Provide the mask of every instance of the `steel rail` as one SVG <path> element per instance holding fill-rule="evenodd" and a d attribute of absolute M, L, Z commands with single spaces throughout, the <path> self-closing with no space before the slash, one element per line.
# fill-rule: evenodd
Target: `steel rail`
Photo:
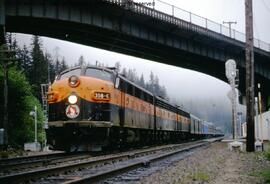
<path fill-rule="evenodd" d="M 0 166 L 7 164 L 18 162 L 25 162 L 27 160 L 35 160 L 47 158 L 50 158 L 58 156 L 63 156 L 68 154 L 64 152 L 59 152 L 57 153 L 41 154 L 29 156 L 23 156 L 10 158 L 6 158 L 0 159 Z"/>
<path fill-rule="evenodd" d="M 82 161 L 78 163 L 74 163 L 46 168 L 36 170 L 4 176 L 0 176 L 0 183 L 10 183 L 8 184 L 23 182 L 49 176 L 62 174 L 67 173 L 71 171 L 77 170 L 81 170 L 87 167 L 94 167 L 103 166 L 107 164 L 112 164 L 118 162 L 122 162 L 133 159 L 135 160 L 132 165 L 127 168 L 137 167 L 143 163 L 149 162 L 147 161 L 140 161 L 136 162 L 136 158 L 146 156 L 152 154 L 156 154 L 159 152 L 163 152 L 167 151 L 166 155 L 171 154 L 175 154 L 172 150 L 180 149 L 187 150 L 193 147 L 187 144 L 208 144 L 206 143 L 197 143 L 202 141 L 198 141 L 196 142 L 182 144 L 165 146 L 161 148 L 153 148 L 141 151 L 135 151 L 127 153 L 122 153 L 117 155 L 102 157 L 104 158 L 98 158 L 96 157 L 90 160 Z M 98 173 L 96 177 L 100 178 L 100 177 L 105 174 L 99 175 Z M 125 168 L 121 168 L 117 170 L 125 170 Z M 158 158 L 154 158 L 149 160 L 152 161 Z M 113 173 L 117 171 L 113 171 L 108 173 Z M 186 146 L 189 148 L 182 148 Z M 84 180 L 86 178 L 79 178 Z M 159 155 L 165 155 L 164 154 Z M 79 177 L 74 177 L 77 178 Z"/>
<path fill-rule="evenodd" d="M 57 154 L 54 158 L 51 154 L 50 156 L 51 158 L 44 157 L 44 158 L 37 159 L 31 160 L 31 157 L 29 157 L 29 159 L 19 162 L 15 162 L 13 161 L 9 163 L 4 164 L 0 164 L 0 175 L 6 173 L 12 173 L 10 172 L 20 170 L 22 173 L 22 169 L 26 169 L 33 170 L 35 166 L 36 167 L 47 166 L 64 162 L 81 159 L 85 159 L 91 157 L 91 155 L 87 154 L 64 154 L 64 156 L 58 155 Z"/>

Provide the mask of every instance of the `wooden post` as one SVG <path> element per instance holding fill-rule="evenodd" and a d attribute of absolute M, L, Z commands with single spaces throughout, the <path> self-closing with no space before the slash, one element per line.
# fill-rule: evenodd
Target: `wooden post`
<path fill-rule="evenodd" d="M 252 4 L 252 0 L 245 0 L 245 7 L 246 27 L 246 87 L 247 105 L 247 109 L 246 113 L 247 119 L 246 117 L 247 125 L 247 142 L 246 151 L 249 152 L 253 152 L 255 149 L 255 144 L 254 123 L 254 63 L 253 42 L 253 25 Z"/>

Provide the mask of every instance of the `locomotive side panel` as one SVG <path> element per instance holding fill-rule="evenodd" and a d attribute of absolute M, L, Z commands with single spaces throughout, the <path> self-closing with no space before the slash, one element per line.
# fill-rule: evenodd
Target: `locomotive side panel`
<path fill-rule="evenodd" d="M 156 124 L 157 130 L 176 131 L 176 113 L 170 112 L 169 111 L 159 107 L 156 107 Z"/>
<path fill-rule="evenodd" d="M 126 81 L 121 78 L 121 79 L 120 83 L 122 87 L 120 87 L 121 90 L 124 94 L 122 99 L 123 117 L 124 121 L 123 126 L 127 128 L 149 129 L 153 129 L 154 128 L 153 115 L 153 105 L 151 104 L 153 100 L 153 96 L 152 96 L 136 86 Z"/>

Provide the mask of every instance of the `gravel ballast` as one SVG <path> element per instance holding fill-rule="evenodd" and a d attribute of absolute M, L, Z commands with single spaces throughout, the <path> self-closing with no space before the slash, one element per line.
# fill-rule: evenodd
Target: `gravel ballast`
<path fill-rule="evenodd" d="M 167 184 L 200 184 L 204 183 L 217 184 L 249 184 L 264 183 L 263 178 L 258 173 L 263 170 L 270 167 L 270 162 L 266 160 L 261 152 L 251 153 L 236 151 L 229 151 L 227 143 L 222 142 L 218 142 L 213 144 L 209 147 L 205 149 L 197 151 L 193 154 L 188 157 L 173 164 L 166 168 L 162 168 L 157 172 L 148 176 L 140 178 L 141 179 L 135 183 L 139 184 L 144 183 L 158 184 L 162 183 Z"/>

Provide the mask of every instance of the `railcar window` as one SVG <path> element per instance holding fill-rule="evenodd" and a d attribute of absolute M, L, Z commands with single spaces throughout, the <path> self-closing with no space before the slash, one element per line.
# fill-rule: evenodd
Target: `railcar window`
<path fill-rule="evenodd" d="M 119 88 L 120 90 L 126 92 L 126 82 L 124 80 L 120 79 L 120 83 Z"/>
<path fill-rule="evenodd" d="M 73 75 L 80 76 L 81 74 L 81 69 L 75 69 L 70 71 L 69 71 L 65 73 L 61 74 L 60 79 L 63 79 L 68 78 Z"/>
<path fill-rule="evenodd" d="M 134 96 L 133 91 L 133 85 L 129 84 L 128 85 L 128 89 L 127 93 L 130 95 Z"/>
<path fill-rule="evenodd" d="M 149 94 L 146 94 L 147 102 L 152 103 L 151 100 L 151 98 Z"/>
<path fill-rule="evenodd" d="M 153 96 L 149 95 L 148 98 L 149 96 L 149 102 L 152 103 L 153 103 L 153 99 L 154 101 Z"/>
<path fill-rule="evenodd" d="M 105 80 L 108 81 L 113 82 L 113 75 L 110 73 L 104 70 L 97 69 L 93 68 L 87 68 L 86 71 L 85 75 L 88 76 L 101 79 L 101 80 Z"/>
<path fill-rule="evenodd" d="M 147 101 L 147 93 L 143 92 L 142 93 L 142 97 L 141 98 L 145 101 Z"/>
<path fill-rule="evenodd" d="M 137 98 L 141 98 L 141 90 L 139 88 L 135 88 L 135 95 Z"/>

